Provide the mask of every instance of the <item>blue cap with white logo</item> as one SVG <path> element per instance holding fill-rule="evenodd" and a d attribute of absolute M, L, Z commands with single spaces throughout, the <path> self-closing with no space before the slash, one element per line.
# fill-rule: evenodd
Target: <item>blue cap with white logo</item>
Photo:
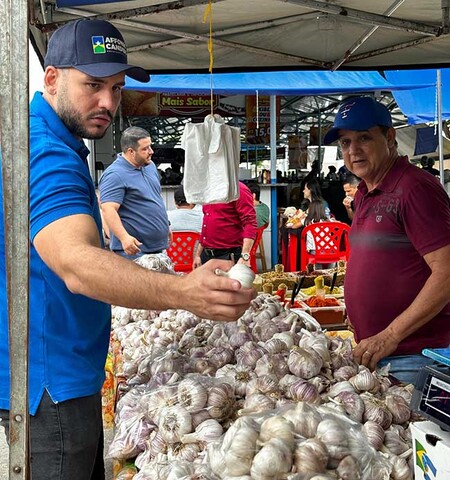
<path fill-rule="evenodd" d="M 392 127 L 392 120 L 390 112 L 385 106 L 369 96 L 362 96 L 360 97 L 354 97 L 345 101 L 340 107 L 336 115 L 333 128 L 328 131 L 324 138 L 324 144 L 328 145 L 339 139 L 339 130 L 343 129 L 348 130 L 361 131 L 365 131 L 375 126 L 381 126 Z"/>
<path fill-rule="evenodd" d="M 147 82 L 150 76 L 143 68 L 127 64 L 127 49 L 123 37 L 117 28 L 107 21 L 99 20 L 80 19 L 66 24 L 54 32 L 49 41 L 43 67 L 52 66 L 59 68 L 74 68 L 91 76 L 100 78 L 112 76 L 122 72 L 133 79 L 143 82 Z"/>

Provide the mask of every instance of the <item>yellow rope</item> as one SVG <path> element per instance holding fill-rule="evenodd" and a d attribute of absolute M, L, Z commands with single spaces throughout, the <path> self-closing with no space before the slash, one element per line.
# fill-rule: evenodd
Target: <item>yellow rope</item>
<path fill-rule="evenodd" d="M 212 30 L 213 21 L 212 14 L 212 0 L 209 0 L 209 2 L 205 9 L 203 20 L 205 24 L 209 16 L 209 31 L 208 48 L 210 60 L 209 64 L 210 80 L 210 88 L 211 114 L 213 117 L 213 107 L 214 109 L 213 100 L 213 89 L 212 74 L 214 59 L 213 51 Z"/>

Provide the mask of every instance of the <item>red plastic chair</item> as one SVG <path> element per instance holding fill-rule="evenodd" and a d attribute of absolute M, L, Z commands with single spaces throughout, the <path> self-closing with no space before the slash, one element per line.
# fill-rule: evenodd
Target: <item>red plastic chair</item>
<path fill-rule="evenodd" d="M 262 266 L 264 270 L 266 264 L 264 255 L 265 255 L 263 246 L 263 242 L 261 245 L 261 242 L 264 230 L 267 228 L 268 224 L 265 224 L 259 227 L 257 232 L 257 236 L 252 247 L 250 251 L 250 266 L 255 273 L 259 272 L 258 271 L 257 266 L 257 258 L 261 259 Z M 260 252 L 261 253 L 257 254 L 258 246 L 260 248 Z"/>
<path fill-rule="evenodd" d="M 167 250 L 167 254 L 174 264 L 174 270 L 177 272 L 183 272 L 187 273 L 192 271 L 192 266 L 194 258 L 195 249 L 200 236 L 199 232 L 187 231 L 180 231 L 176 232 L 173 232 L 173 239 L 171 245 Z"/>
<path fill-rule="evenodd" d="M 348 235 L 350 228 L 348 225 L 342 222 L 317 222 L 309 225 L 303 228 L 301 235 L 300 256 L 300 260 L 301 270 L 305 270 L 308 264 L 314 264 L 318 263 L 322 264 L 333 263 L 343 260 L 348 260 L 350 252 L 349 238 Z M 308 232 L 313 236 L 315 247 L 314 253 L 307 251 L 307 238 Z"/>
<path fill-rule="evenodd" d="M 296 234 L 288 232 L 288 236 L 287 257 L 287 261 L 283 263 L 285 267 L 285 271 L 290 272 L 299 271 L 297 266 L 298 262 L 298 237 Z"/>

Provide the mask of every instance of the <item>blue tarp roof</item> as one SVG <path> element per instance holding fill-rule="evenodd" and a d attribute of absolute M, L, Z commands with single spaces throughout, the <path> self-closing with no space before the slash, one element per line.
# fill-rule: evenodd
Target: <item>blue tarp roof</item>
<path fill-rule="evenodd" d="M 406 82 L 420 85 L 431 84 L 432 86 L 418 90 L 407 91 L 393 91 L 393 95 L 402 113 L 407 116 L 410 125 L 436 121 L 437 117 L 437 95 L 436 91 L 437 69 L 428 69 L 426 70 L 398 70 L 385 72 L 386 77 L 392 84 L 402 84 Z M 450 119 L 450 69 L 441 69 L 442 97 L 442 120 Z"/>
<path fill-rule="evenodd" d="M 212 86 L 214 94 L 254 94 L 257 90 L 259 94 L 276 95 L 311 95 L 368 92 L 380 90 L 385 91 L 422 88 L 424 86 L 407 80 L 402 84 L 393 85 L 381 76 L 378 72 L 326 71 L 280 71 L 278 72 L 222 73 L 212 74 Z M 140 83 L 127 77 L 125 88 L 136 90 L 171 93 L 191 93 L 206 94 L 210 92 L 211 86 L 211 76 L 207 74 L 171 74 L 167 75 L 153 75 L 148 83 Z"/>

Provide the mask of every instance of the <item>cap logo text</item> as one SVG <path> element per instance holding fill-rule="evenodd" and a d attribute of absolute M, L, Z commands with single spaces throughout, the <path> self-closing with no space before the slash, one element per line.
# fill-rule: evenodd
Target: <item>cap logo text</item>
<path fill-rule="evenodd" d="M 348 113 L 355 104 L 355 102 L 351 102 L 353 103 L 349 103 L 343 106 L 340 112 L 341 118 L 346 118 Z"/>
<path fill-rule="evenodd" d="M 127 49 L 125 44 L 121 39 L 113 37 L 106 37 L 105 39 L 105 43 L 106 51 L 109 53 L 120 53 L 126 56 L 127 54 Z"/>

